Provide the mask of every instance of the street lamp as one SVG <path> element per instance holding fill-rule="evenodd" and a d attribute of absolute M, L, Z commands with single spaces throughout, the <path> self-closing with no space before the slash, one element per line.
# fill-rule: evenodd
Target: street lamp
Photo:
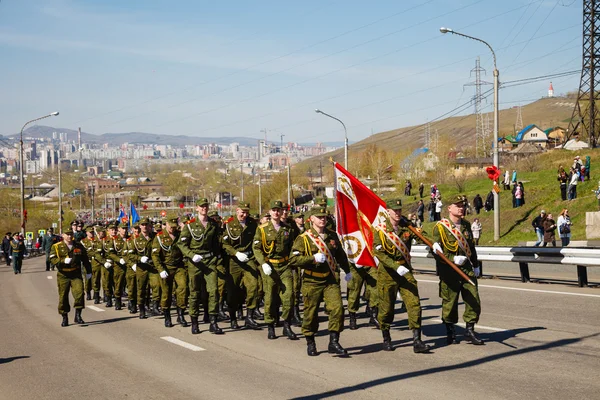
<path fill-rule="evenodd" d="M 449 28 L 441 27 L 440 32 L 444 34 L 446 33 L 450 33 L 480 42 L 486 45 L 492 53 L 494 66 L 493 74 L 494 78 L 494 119 L 493 142 L 493 165 L 499 169 L 498 139 L 499 119 L 499 103 L 498 99 L 499 79 L 499 72 L 497 68 L 496 57 L 495 53 L 491 46 L 485 41 L 481 39 L 457 32 Z M 494 199 L 494 241 L 498 241 L 500 238 L 500 208 L 499 195 L 494 189 L 493 193 Z"/>
<path fill-rule="evenodd" d="M 25 127 L 31 123 L 53 116 L 58 116 L 60 112 L 54 112 L 49 114 L 29 121 L 25 123 L 21 130 L 20 135 L 20 174 L 19 172 L 20 180 L 20 196 L 21 228 L 21 232 L 24 236 L 25 232 L 25 216 L 24 177 L 24 156 L 23 133 Z"/>
<path fill-rule="evenodd" d="M 331 115 L 324 112 L 319 109 L 315 109 L 315 112 L 318 113 L 322 114 L 337 121 L 342 124 L 343 127 L 345 132 L 344 156 L 344 167 L 347 171 L 348 167 L 348 140 L 347 129 L 344 123 L 339 119 Z"/>

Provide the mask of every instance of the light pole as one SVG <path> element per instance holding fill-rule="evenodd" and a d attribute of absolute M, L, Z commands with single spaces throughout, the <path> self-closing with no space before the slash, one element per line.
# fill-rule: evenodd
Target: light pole
<path fill-rule="evenodd" d="M 53 116 L 59 115 L 59 112 L 53 112 L 53 113 L 31 120 L 25 123 L 21 130 L 20 135 L 20 196 L 21 228 L 21 232 L 24 236 L 25 232 L 25 209 L 24 170 L 24 155 L 23 132 L 25 127 L 31 123 Z"/>
<path fill-rule="evenodd" d="M 348 140 L 347 129 L 344 123 L 339 119 L 316 108 L 315 112 L 324 115 L 337 121 L 342 124 L 343 127 L 345 132 L 344 153 L 344 167 L 347 171 L 348 167 Z"/>
<path fill-rule="evenodd" d="M 496 56 L 494 51 L 490 45 L 485 41 L 481 39 L 457 32 L 449 28 L 441 27 L 440 32 L 444 34 L 446 33 L 450 33 L 470 39 L 480 42 L 486 45 L 492 53 L 494 66 L 493 74 L 494 78 L 494 119 L 493 142 L 493 165 L 499 169 L 498 137 L 499 121 L 499 103 L 498 99 L 499 83 L 499 72 L 497 68 Z M 500 208 L 499 195 L 494 189 L 493 193 L 494 199 L 494 241 L 498 241 L 500 237 Z"/>

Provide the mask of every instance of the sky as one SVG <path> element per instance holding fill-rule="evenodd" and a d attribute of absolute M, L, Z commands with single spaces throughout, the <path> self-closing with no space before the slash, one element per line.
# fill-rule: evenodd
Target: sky
<path fill-rule="evenodd" d="M 344 132 L 340 123 L 315 112 L 317 108 L 344 121 L 350 141 L 358 141 L 375 133 L 428 122 L 470 101 L 474 94 L 472 70 L 478 57 L 485 72 L 481 79 L 492 83 L 493 59 L 486 45 L 455 35 L 439 33 L 441 25 L 487 41 L 495 51 L 501 83 L 581 70 L 582 36 L 582 0 L 549 0 L 372 0 L 237 1 L 85 0 L 0 0 L 0 135 L 17 134 L 25 122 L 57 110 L 60 115 L 39 123 L 55 127 L 82 130 L 93 134 L 139 132 L 206 137 L 264 137 L 266 131 L 268 140 L 306 142 L 343 140 Z M 547 95 L 551 79 L 556 95 L 578 89 L 580 72 L 500 90 L 500 108 L 523 105 Z M 491 95 L 482 103 L 485 113 L 493 110 Z M 472 113 L 471 106 L 463 114 Z"/>

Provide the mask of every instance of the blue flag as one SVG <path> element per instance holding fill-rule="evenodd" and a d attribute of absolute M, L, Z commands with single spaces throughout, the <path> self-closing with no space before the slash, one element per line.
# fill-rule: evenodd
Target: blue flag
<path fill-rule="evenodd" d="M 129 225 L 131 226 L 140 220 L 139 214 L 137 212 L 132 202 L 130 200 L 130 212 Z"/>

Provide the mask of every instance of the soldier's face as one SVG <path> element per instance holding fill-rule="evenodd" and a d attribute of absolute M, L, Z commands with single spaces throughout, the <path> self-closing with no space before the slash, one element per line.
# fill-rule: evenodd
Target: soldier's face
<path fill-rule="evenodd" d="M 141 225 L 141 229 L 142 233 L 146 234 L 147 235 L 151 230 L 151 226 L 148 224 L 144 224 L 146 223 L 142 224 Z"/>
<path fill-rule="evenodd" d="M 311 221 L 314 227 L 316 228 L 320 228 L 320 229 L 325 227 L 327 221 L 326 216 L 313 216 L 315 215 L 311 216 Z"/>
<path fill-rule="evenodd" d="M 168 233 L 171 234 L 172 234 L 178 230 L 176 229 L 178 229 L 176 225 L 168 224 L 167 223 L 166 228 Z"/>
<path fill-rule="evenodd" d="M 239 221 L 243 221 L 247 218 L 248 214 L 248 211 L 243 210 L 239 208 L 237 208 L 236 211 L 237 217 Z"/>
<path fill-rule="evenodd" d="M 395 223 L 399 222 L 401 218 L 402 214 L 402 209 L 388 209 L 388 212 L 390 216 L 390 219 Z"/>
<path fill-rule="evenodd" d="M 208 205 L 199 205 L 198 207 L 197 205 L 197 210 L 198 214 L 202 216 L 206 216 L 208 212 Z"/>
<path fill-rule="evenodd" d="M 73 235 L 69 233 L 63 233 L 63 239 L 67 244 L 71 244 L 73 240 Z"/>
<path fill-rule="evenodd" d="M 109 232 L 108 230 L 110 236 L 115 236 L 116 234 L 116 229 L 114 228 L 109 228 Z"/>
<path fill-rule="evenodd" d="M 288 217 L 289 211 L 287 209 L 283 209 L 282 212 L 282 218 L 286 219 Z"/>
<path fill-rule="evenodd" d="M 99 238 L 102 239 L 106 237 L 106 235 L 105 231 L 100 231 L 98 234 Z"/>
<path fill-rule="evenodd" d="M 448 209 L 450 216 L 457 218 L 462 218 L 464 215 L 464 204 L 452 204 L 448 206 Z"/>
<path fill-rule="evenodd" d="M 299 226 L 302 226 L 304 224 L 304 220 L 303 217 L 297 217 L 294 219 L 295 223 Z"/>
<path fill-rule="evenodd" d="M 274 221 L 278 222 L 281 218 L 281 209 L 279 208 L 274 208 L 269 211 L 270 215 L 272 221 Z"/>
<path fill-rule="evenodd" d="M 120 237 L 121 236 L 125 236 L 127 231 L 126 228 L 123 228 L 119 227 L 118 229 Z"/>
<path fill-rule="evenodd" d="M 88 238 L 91 239 L 94 237 L 94 233 L 91 231 L 87 231 L 89 232 L 86 232 Z"/>

